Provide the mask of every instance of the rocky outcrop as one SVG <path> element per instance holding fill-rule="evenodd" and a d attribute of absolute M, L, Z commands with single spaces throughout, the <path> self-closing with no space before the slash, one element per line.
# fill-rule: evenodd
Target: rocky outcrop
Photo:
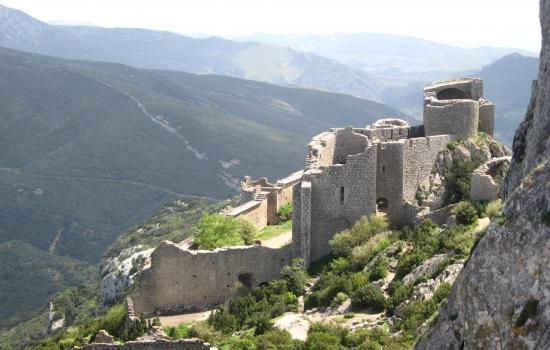
<path fill-rule="evenodd" d="M 538 79 L 534 83 L 532 89 L 532 95 L 526 116 L 516 132 L 513 143 L 513 156 L 510 170 L 505 180 L 504 191 L 506 197 L 517 188 L 525 176 L 536 166 L 549 157 L 550 151 L 550 104 L 546 103 L 550 95 L 550 72 L 548 72 L 550 61 L 550 1 L 544 0 L 540 0 L 540 10 L 541 28 L 543 40 L 540 58 L 540 62 Z"/>
<path fill-rule="evenodd" d="M 507 197 L 504 210 L 505 220 L 492 223 L 486 234 L 480 241 L 457 279 L 446 304 L 442 309 L 434 325 L 420 340 L 415 349 L 547 349 L 550 344 L 550 165 L 548 159 L 550 148 L 550 92 L 550 73 L 547 68 L 550 63 L 550 0 L 542 0 L 540 5 L 543 42 L 538 83 L 534 84 L 533 97 L 525 120 L 517 131 L 514 143 L 511 170 L 505 181 L 504 192 Z"/>

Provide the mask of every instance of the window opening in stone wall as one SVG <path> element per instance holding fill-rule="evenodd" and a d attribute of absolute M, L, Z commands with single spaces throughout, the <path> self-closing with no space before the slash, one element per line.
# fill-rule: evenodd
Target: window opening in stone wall
<path fill-rule="evenodd" d="M 466 99 L 470 98 L 465 92 L 459 89 L 455 88 L 448 88 L 440 91 L 436 93 L 437 99 L 441 100 L 462 99 Z"/>
<path fill-rule="evenodd" d="M 344 200 L 345 192 L 344 187 L 340 187 L 340 204 L 344 204 Z"/>
<path fill-rule="evenodd" d="M 382 166 L 382 172 L 385 172 L 385 166 Z"/>
<path fill-rule="evenodd" d="M 377 201 L 377 213 L 384 214 L 386 214 L 388 210 L 388 200 L 385 198 L 379 198 Z"/>

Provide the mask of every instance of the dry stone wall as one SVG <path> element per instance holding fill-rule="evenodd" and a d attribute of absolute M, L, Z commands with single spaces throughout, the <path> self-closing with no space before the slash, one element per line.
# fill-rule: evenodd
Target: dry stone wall
<path fill-rule="evenodd" d="M 135 312 L 143 315 L 168 314 L 201 309 L 222 303 L 233 294 L 238 283 L 247 284 L 251 287 L 257 286 L 261 283 L 280 277 L 280 272 L 282 268 L 290 263 L 291 255 L 290 246 L 277 249 L 259 246 L 254 246 L 223 248 L 210 251 L 182 249 L 175 244 L 165 241 L 160 244 L 151 255 L 151 267 L 142 274 L 139 283 L 139 290 L 133 297 Z"/>

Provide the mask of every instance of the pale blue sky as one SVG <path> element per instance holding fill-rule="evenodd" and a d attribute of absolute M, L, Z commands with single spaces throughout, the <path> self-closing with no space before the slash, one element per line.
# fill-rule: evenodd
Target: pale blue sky
<path fill-rule="evenodd" d="M 304 33 L 371 32 L 401 34 L 419 37 L 464 47 L 486 46 L 505 46 L 536 50 L 540 49 L 540 29 L 538 19 L 538 0 L 335 0 L 178 0 L 96 0 L 92 1 L 74 0 L 0 0 L 4 5 L 22 10 L 41 20 L 73 20 L 90 22 L 107 27 L 137 27 L 166 30 L 182 33 L 206 33 L 228 37 L 250 34 L 257 32 L 280 33 Z"/>

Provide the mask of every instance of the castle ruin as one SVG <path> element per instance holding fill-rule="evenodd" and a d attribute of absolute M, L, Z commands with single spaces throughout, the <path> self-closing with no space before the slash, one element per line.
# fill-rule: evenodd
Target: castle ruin
<path fill-rule="evenodd" d="M 419 204 L 415 199 L 419 186 L 427 181 L 438 158 L 451 140 L 465 140 L 483 132 L 493 136 L 494 105 L 483 99 L 483 83 L 480 79 L 466 78 L 437 84 L 424 88 L 424 125 L 412 126 L 400 119 L 382 119 L 364 128 L 349 127 L 329 130 L 314 137 L 308 145 L 305 169 L 271 185 L 265 178 L 255 181 L 246 176 L 242 184 L 241 205 L 224 213 L 234 217 L 246 217 L 260 227 L 277 222 L 276 213 L 280 207 L 292 199 L 293 205 L 292 247 L 271 248 L 259 246 L 221 248 L 213 251 L 193 251 L 169 242 L 162 243 L 151 255 L 151 267 L 142 274 L 139 291 L 133 296 L 136 312 L 147 315 L 195 310 L 221 303 L 231 296 L 232 290 L 237 283 L 252 287 L 280 276 L 280 270 L 294 258 L 302 258 L 307 265 L 332 252 L 329 242 L 337 232 L 352 226 L 361 216 L 384 212 L 393 226 L 403 226 L 428 217 L 439 223 L 449 215 L 440 203 Z M 483 198 L 495 196 L 497 192 L 490 181 L 478 181 Z M 493 163 L 480 171 L 480 176 L 490 175 Z"/>

